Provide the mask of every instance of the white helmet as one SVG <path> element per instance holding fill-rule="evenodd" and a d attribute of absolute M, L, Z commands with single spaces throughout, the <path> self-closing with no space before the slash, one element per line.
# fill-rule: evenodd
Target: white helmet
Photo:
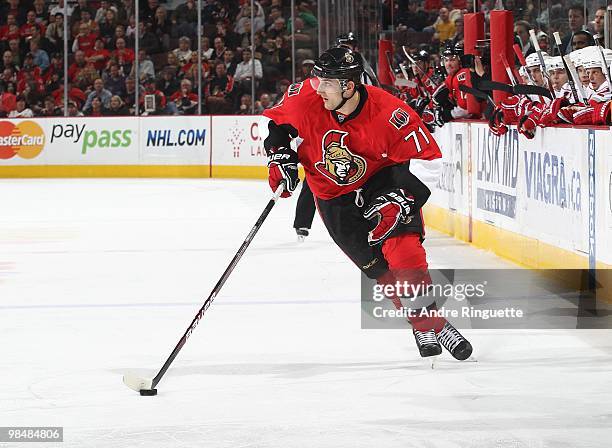
<path fill-rule="evenodd" d="M 591 47 L 586 47 L 584 48 L 572 51 L 569 55 L 572 62 L 576 68 L 583 66 L 584 60 L 585 50 L 589 51 L 591 50 L 587 50 Z"/>
<path fill-rule="evenodd" d="M 561 56 L 557 56 L 555 57 L 551 57 L 545 60 L 546 66 L 547 71 L 550 72 L 554 70 L 561 69 L 565 69 L 562 58 Z"/>
<path fill-rule="evenodd" d="M 526 67 L 529 68 L 536 67 L 540 67 L 540 60 L 537 54 L 538 53 L 532 53 L 526 57 Z M 544 61 L 545 65 L 547 65 L 547 59 L 550 59 L 550 56 L 546 53 L 543 52 L 542 54 Z"/>
<path fill-rule="evenodd" d="M 596 68 L 605 69 L 604 65 L 603 65 L 601 53 L 599 48 L 594 46 L 587 47 L 590 51 L 585 53 L 583 57 L 583 66 L 585 69 Z M 605 59 L 607 67 L 612 63 L 612 50 L 608 49 L 602 49 Z"/>

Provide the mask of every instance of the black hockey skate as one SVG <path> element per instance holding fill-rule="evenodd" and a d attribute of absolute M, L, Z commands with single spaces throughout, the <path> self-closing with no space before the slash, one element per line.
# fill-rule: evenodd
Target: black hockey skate
<path fill-rule="evenodd" d="M 468 359 L 471 355 L 473 350 L 469 341 L 459 333 L 457 329 L 448 322 L 446 322 L 443 328 L 436 335 L 438 340 L 446 350 L 448 350 L 455 359 L 462 361 Z"/>
<path fill-rule="evenodd" d="M 416 343 L 420 353 L 421 357 L 427 357 L 441 355 L 442 349 L 436 337 L 435 331 L 433 329 L 426 331 L 419 331 L 413 328 L 413 333 L 415 337 Z"/>
<path fill-rule="evenodd" d="M 298 242 L 303 242 L 305 239 L 309 234 L 309 229 L 307 228 L 295 228 L 298 239 Z"/>

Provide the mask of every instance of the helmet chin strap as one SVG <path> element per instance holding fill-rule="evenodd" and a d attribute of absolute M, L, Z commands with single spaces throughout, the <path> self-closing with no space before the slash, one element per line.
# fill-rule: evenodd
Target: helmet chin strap
<path fill-rule="evenodd" d="M 346 103 L 349 100 L 354 96 L 357 90 L 356 86 L 351 96 L 346 98 L 343 96 L 342 97 L 342 101 L 333 109 L 333 111 L 337 111 L 343 107 Z M 342 96 L 344 94 L 346 87 L 347 86 L 342 86 L 344 87 L 342 92 Z"/>

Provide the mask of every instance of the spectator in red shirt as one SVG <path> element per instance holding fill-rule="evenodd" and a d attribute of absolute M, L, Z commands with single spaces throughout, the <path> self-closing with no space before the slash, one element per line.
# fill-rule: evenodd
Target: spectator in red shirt
<path fill-rule="evenodd" d="M 180 89 L 171 96 L 170 99 L 174 104 L 179 115 L 192 115 L 196 113 L 198 102 L 198 95 L 192 92 L 192 85 L 191 81 L 187 79 L 183 79 L 180 85 Z"/>
<path fill-rule="evenodd" d="M 145 88 L 140 97 L 139 103 L 141 112 L 145 115 L 159 115 L 163 114 L 166 107 L 167 100 L 163 93 L 157 89 L 156 83 L 154 78 L 149 78 L 144 84 Z M 147 97 L 151 98 L 149 97 L 154 96 L 155 100 L 154 99 L 155 110 L 150 110 L 148 106 L 150 101 Z"/>
<path fill-rule="evenodd" d="M 31 10 L 27 14 L 27 20 L 25 24 L 20 27 L 20 34 L 22 38 L 26 39 L 34 34 L 33 29 L 37 29 L 40 35 L 44 35 L 46 30 L 45 26 L 36 22 L 36 15 L 35 11 Z"/>
<path fill-rule="evenodd" d="M 74 62 L 70 66 L 68 70 L 68 77 L 69 81 L 73 81 L 78 75 L 81 71 L 85 69 L 87 62 L 85 58 L 85 53 L 80 50 L 75 53 L 74 58 Z"/>
<path fill-rule="evenodd" d="M 79 32 L 76 37 L 73 43 L 72 50 L 74 52 L 80 50 L 86 53 L 94 49 L 95 47 L 95 43 L 98 37 L 96 33 L 92 32 L 90 26 L 86 23 L 81 23 L 79 28 Z"/>
<path fill-rule="evenodd" d="M 109 61 L 110 57 L 110 52 L 104 48 L 104 41 L 100 38 L 95 40 L 94 48 L 86 52 L 85 53 L 86 57 L 86 61 L 93 64 L 97 71 L 101 71 L 105 69 Z"/>
<path fill-rule="evenodd" d="M 76 37 L 81 31 L 81 25 L 87 24 L 91 33 L 99 34 L 99 27 L 97 23 L 93 20 L 91 18 L 89 11 L 85 10 L 82 11 L 81 20 L 76 22 L 72 26 L 72 36 L 76 38 Z"/>
<path fill-rule="evenodd" d="M 10 13 L 7 17 L 5 25 L 0 26 L 0 40 L 3 41 L 7 41 L 11 38 L 19 38 L 20 36 L 19 32 L 17 30 L 17 35 L 9 36 L 9 29 L 10 25 L 14 25 L 18 27 L 15 15 L 11 14 Z"/>
<path fill-rule="evenodd" d="M 116 42 L 116 49 L 111 53 L 111 57 L 117 62 L 122 69 L 124 73 L 130 73 L 132 65 L 134 61 L 135 56 L 133 50 L 126 47 L 125 39 L 119 38 Z"/>
<path fill-rule="evenodd" d="M 8 7 L 5 11 L 7 16 L 12 15 L 15 17 L 18 24 L 25 23 L 26 19 L 26 15 L 27 11 L 24 6 L 20 5 L 20 0 L 8 0 Z"/>

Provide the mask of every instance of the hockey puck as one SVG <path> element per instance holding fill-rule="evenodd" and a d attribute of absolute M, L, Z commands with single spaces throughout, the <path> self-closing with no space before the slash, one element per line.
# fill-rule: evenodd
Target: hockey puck
<path fill-rule="evenodd" d="M 139 391 L 141 396 L 153 396 L 157 395 L 157 389 L 142 389 Z"/>

